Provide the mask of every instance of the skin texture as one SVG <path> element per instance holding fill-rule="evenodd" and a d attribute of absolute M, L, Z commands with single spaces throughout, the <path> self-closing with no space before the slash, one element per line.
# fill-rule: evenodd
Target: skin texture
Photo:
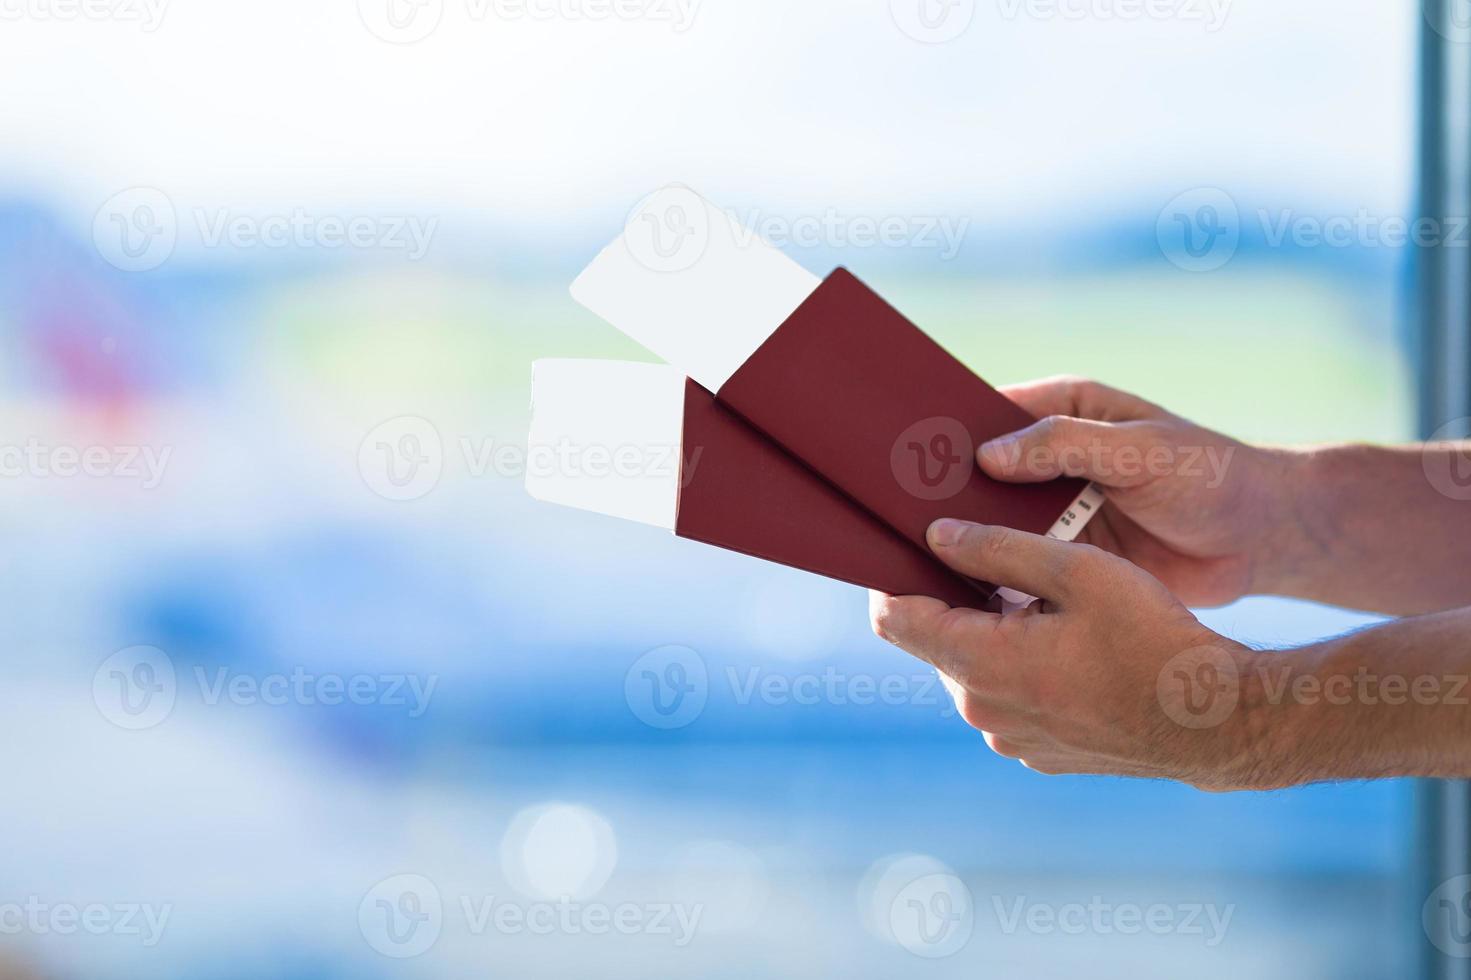
<path fill-rule="evenodd" d="M 1272 788 L 1319 780 L 1407 775 L 1471 776 L 1471 608 L 1471 526 L 1471 493 L 1458 480 L 1471 474 L 1471 445 L 1447 444 L 1397 449 L 1351 446 L 1293 450 L 1249 446 L 1190 423 L 1136 397 L 1081 379 L 1059 378 L 1004 389 L 1043 421 L 978 450 L 978 464 L 994 478 L 1031 483 L 1066 474 L 1090 479 L 1103 488 L 1109 501 L 1075 544 L 961 521 L 937 521 L 928 543 L 940 560 L 967 575 L 1042 597 L 1026 609 L 1002 613 L 949 608 L 937 599 L 873 595 L 870 612 L 876 633 L 939 669 L 965 721 L 983 732 L 990 748 L 1042 773 L 1087 773 L 1170 778 L 1211 790 Z M 1204 628 L 1188 609 L 1261 593 L 1295 596 L 1401 615 L 1439 611 L 1297 650 L 1259 653 Z"/>

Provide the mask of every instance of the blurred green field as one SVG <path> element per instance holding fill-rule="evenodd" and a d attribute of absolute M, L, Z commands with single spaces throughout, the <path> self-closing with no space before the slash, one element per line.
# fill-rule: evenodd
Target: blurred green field
<path fill-rule="evenodd" d="M 1243 438 L 1284 443 L 1341 440 L 1398 441 L 1413 432 L 1408 360 L 1395 339 L 1394 295 L 1344 278 L 1235 266 L 1212 275 L 1194 276 L 1141 265 L 1137 270 L 1090 277 L 970 281 L 875 275 L 870 279 L 897 307 L 989 381 L 1000 384 L 1056 373 L 1084 374 L 1139 393 L 1193 419 Z M 508 423 L 525 415 L 531 361 L 540 357 L 652 358 L 649 354 L 572 302 L 561 283 L 517 284 L 422 275 L 303 283 L 296 289 L 275 290 L 260 322 L 272 324 L 274 349 L 289 356 L 268 360 L 300 374 L 294 381 L 326 399 L 453 399 L 478 416 Z"/>

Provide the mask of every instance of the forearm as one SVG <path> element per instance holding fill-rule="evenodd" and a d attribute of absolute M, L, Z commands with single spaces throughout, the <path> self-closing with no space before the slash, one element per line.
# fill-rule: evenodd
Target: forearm
<path fill-rule="evenodd" d="M 1285 454 L 1284 480 L 1271 529 L 1254 564 L 1252 592 L 1293 596 L 1333 604 L 1403 616 L 1471 605 L 1471 506 L 1449 476 L 1467 451 L 1450 446 L 1401 448 L 1341 446 Z M 1433 479 L 1443 468 L 1447 479 Z"/>
<path fill-rule="evenodd" d="M 1252 783 L 1264 789 L 1317 781 L 1408 776 L 1471 778 L 1471 608 L 1458 610 L 1399 621 L 1298 650 L 1253 655 L 1242 677 L 1242 702 L 1254 746 Z"/>

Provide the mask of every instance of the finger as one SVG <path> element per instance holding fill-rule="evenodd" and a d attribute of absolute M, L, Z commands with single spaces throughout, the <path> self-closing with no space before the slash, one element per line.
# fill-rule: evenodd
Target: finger
<path fill-rule="evenodd" d="M 890 596 L 876 592 L 870 592 L 870 614 L 872 627 L 876 635 L 937 668 L 941 673 L 966 687 L 983 688 L 993 682 L 985 652 L 1000 615 L 972 609 L 951 608 L 939 600 L 920 596 Z"/>
<path fill-rule="evenodd" d="M 998 391 L 1035 416 L 1064 415 L 1099 421 L 1123 421 L 1164 417 L 1166 413 L 1159 407 L 1141 398 L 1097 382 L 1075 376 L 1056 376 L 1002 387 Z"/>
<path fill-rule="evenodd" d="M 985 742 L 992 752 L 1004 758 L 1018 760 L 1031 749 L 1033 745 L 1019 741 L 1014 738 L 983 730 L 981 734 Z"/>
<path fill-rule="evenodd" d="M 1080 592 L 1099 552 L 1092 548 L 1010 529 L 944 518 L 930 525 L 927 538 L 933 552 L 950 567 L 970 577 L 1010 587 L 1058 605 L 1064 605 Z"/>
<path fill-rule="evenodd" d="M 1097 776 L 1109 776 L 1135 778 L 1167 778 L 1170 774 L 1163 768 L 1064 752 L 1033 751 L 1028 749 L 1015 758 L 1023 767 L 1043 775 L 1053 776 L 1064 775 Z"/>
<path fill-rule="evenodd" d="M 1106 487 L 1126 488 L 1143 484 L 1150 476 L 1149 460 L 1163 448 L 1160 429 L 1154 422 L 1109 423 L 1059 415 L 1050 415 L 1026 428 L 984 443 L 977 451 L 977 460 L 982 470 L 996 480 L 1025 483 L 1047 481 L 1063 476 L 1084 478 Z"/>
<path fill-rule="evenodd" d="M 942 684 L 951 697 L 957 715 L 970 726 L 983 732 L 1002 732 L 1013 735 L 1027 730 L 1025 715 L 1005 698 L 1005 691 L 971 689 L 941 669 L 936 672 Z M 998 651 L 988 651 L 988 660 L 994 665 Z"/>

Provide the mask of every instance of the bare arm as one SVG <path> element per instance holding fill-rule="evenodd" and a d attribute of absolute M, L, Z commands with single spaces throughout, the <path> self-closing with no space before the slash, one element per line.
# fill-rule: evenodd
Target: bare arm
<path fill-rule="evenodd" d="M 1088 545 L 1069 544 L 1001 528 L 942 521 L 931 528 L 930 543 L 939 558 L 963 573 L 1043 597 L 1024 610 L 1001 614 L 949 607 L 934 598 L 874 596 L 871 610 L 876 633 L 938 668 L 964 720 L 983 732 L 990 748 L 1044 774 L 1085 773 L 1167 778 L 1214 790 L 1275 788 L 1316 781 L 1399 776 L 1471 777 L 1471 609 L 1404 620 L 1308 647 L 1282 652 L 1256 652 L 1207 629 L 1154 578 L 1130 563 Z"/>
<path fill-rule="evenodd" d="M 1291 500 L 1277 546 L 1268 549 L 1272 560 L 1262 563 L 1255 591 L 1300 597 L 1337 605 L 1402 615 L 1437 611 L 1471 604 L 1471 493 L 1457 493 L 1456 468 L 1465 464 L 1471 472 L 1471 444 L 1438 444 L 1403 448 L 1340 446 L 1294 453 L 1284 489 Z"/>
<path fill-rule="evenodd" d="M 1407 776 L 1464 778 L 1471 775 L 1471 608 L 1394 622 L 1287 653 L 1254 655 L 1243 684 L 1243 710 L 1263 742 L 1261 775 L 1270 786 L 1329 780 Z"/>

